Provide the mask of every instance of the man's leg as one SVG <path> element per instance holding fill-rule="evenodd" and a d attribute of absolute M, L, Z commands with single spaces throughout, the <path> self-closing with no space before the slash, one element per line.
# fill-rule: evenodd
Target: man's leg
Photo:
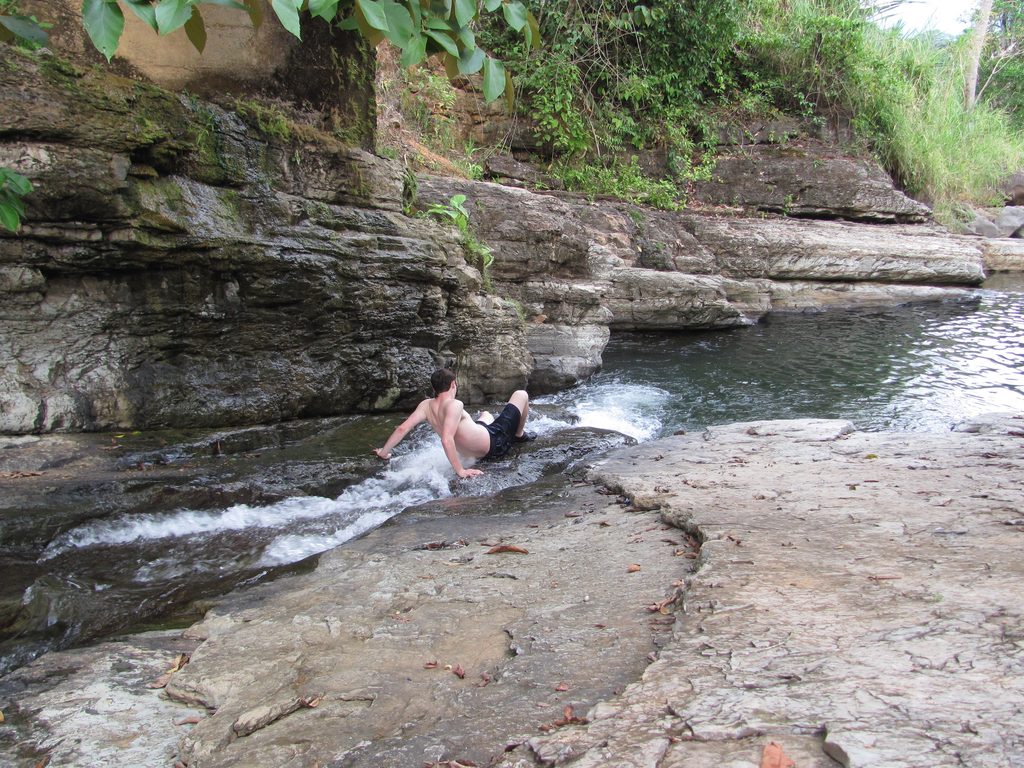
<path fill-rule="evenodd" d="M 529 409 L 529 400 L 528 393 L 524 390 L 516 390 L 511 396 L 508 402 L 516 406 L 520 413 L 520 420 L 515 435 L 517 437 L 523 437 L 525 426 L 527 421 Z"/>

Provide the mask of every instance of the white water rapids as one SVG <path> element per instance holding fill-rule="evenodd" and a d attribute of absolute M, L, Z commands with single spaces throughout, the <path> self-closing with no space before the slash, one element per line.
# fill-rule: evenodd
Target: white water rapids
<path fill-rule="evenodd" d="M 149 542 L 190 540 L 236 531 L 264 532 L 270 540 L 250 562 L 253 567 L 267 568 L 292 563 L 340 545 L 376 527 L 406 508 L 451 495 L 454 474 L 435 435 L 424 426 L 399 446 L 393 459 L 378 473 L 347 488 L 337 497 L 295 496 L 264 506 L 238 504 L 219 510 L 183 509 L 168 513 L 127 515 L 86 523 L 53 539 L 40 558 L 44 562 L 71 551 L 95 547 L 131 546 Z M 671 396 L 663 390 L 643 385 L 622 386 L 608 384 L 572 390 L 572 400 L 564 395 L 539 399 L 538 405 L 557 405 L 571 416 L 569 421 L 532 411 L 528 430 L 544 437 L 573 426 L 614 430 L 641 441 L 655 437 L 660 430 L 659 407 Z M 162 557 L 139 566 L 134 580 L 146 582 L 177 577 L 183 566 L 178 557 Z M 469 480 L 487 494 L 499 489 L 484 479 Z"/>

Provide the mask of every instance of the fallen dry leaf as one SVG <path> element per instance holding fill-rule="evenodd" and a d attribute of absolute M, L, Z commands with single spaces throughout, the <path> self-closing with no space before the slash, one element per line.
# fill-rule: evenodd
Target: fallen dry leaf
<path fill-rule="evenodd" d="M 669 614 L 667 607 L 675 602 L 675 597 L 669 597 L 648 606 L 647 605 L 647 610 L 653 612 L 658 612 L 664 614 Z"/>
<path fill-rule="evenodd" d="M 171 668 L 157 678 L 153 681 L 147 684 L 147 688 L 157 689 L 166 687 L 172 675 L 184 667 L 190 660 L 190 655 L 182 653 L 177 656 L 172 664 Z"/>
<path fill-rule="evenodd" d="M 569 687 L 567 683 L 563 681 L 556 686 L 554 690 L 560 692 L 564 692 L 569 690 Z"/>
<path fill-rule="evenodd" d="M 490 548 L 485 554 L 511 553 L 524 554 L 529 554 L 528 550 L 514 545 L 498 545 Z"/>
<path fill-rule="evenodd" d="M 175 725 L 181 726 L 182 725 L 193 725 L 197 724 L 202 721 L 202 717 L 198 715 L 192 715 L 175 722 Z"/>
<path fill-rule="evenodd" d="M 12 471 L 0 473 L 0 478 L 7 479 L 13 479 L 31 477 L 41 476 L 45 473 L 41 471 Z"/>
<path fill-rule="evenodd" d="M 633 573 L 638 572 L 642 569 L 640 564 L 632 563 L 627 568 L 627 573 Z"/>
<path fill-rule="evenodd" d="M 563 718 L 547 725 L 543 725 L 539 728 L 543 733 L 563 726 L 577 724 L 586 724 L 588 719 L 575 716 L 572 705 L 566 705 L 563 710 Z"/>
<path fill-rule="evenodd" d="M 323 701 L 323 694 L 318 694 L 316 695 L 309 695 L 298 699 L 300 706 L 307 708 L 315 708 Z"/>
<path fill-rule="evenodd" d="M 461 679 L 465 679 L 465 671 L 461 664 L 456 664 L 451 670 L 453 674 Z"/>
<path fill-rule="evenodd" d="M 764 748 L 760 765 L 760 768 L 795 768 L 795 762 L 787 756 L 779 745 L 774 742 L 769 742 Z"/>
<path fill-rule="evenodd" d="M 4 723 L 5 721 L 5 719 L 2 711 L 0 711 L 0 724 Z"/>
<path fill-rule="evenodd" d="M 168 672 L 161 675 L 149 683 L 148 683 L 146 687 L 152 689 L 161 689 L 166 687 L 170 680 L 172 673 Z"/>
<path fill-rule="evenodd" d="M 425 663 L 423 669 L 435 669 L 439 667 L 439 663 L 435 660 L 431 661 Z"/>
<path fill-rule="evenodd" d="M 485 672 L 480 675 L 481 680 L 477 683 L 477 687 L 484 687 L 490 683 L 493 679 L 489 674 Z"/>

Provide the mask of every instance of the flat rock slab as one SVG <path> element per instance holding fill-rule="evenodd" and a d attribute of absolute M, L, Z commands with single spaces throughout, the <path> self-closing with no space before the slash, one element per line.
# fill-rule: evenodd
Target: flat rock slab
<path fill-rule="evenodd" d="M 0 728 L 0 765 L 31 768 L 49 763 L 55 766 L 172 766 L 178 753 L 180 739 L 190 722 L 206 715 L 206 711 L 171 701 L 160 693 L 161 678 L 174 668 L 177 658 L 192 653 L 197 643 L 181 637 L 180 631 L 142 633 L 129 639 L 63 653 L 46 654 L 31 665 L 0 679 L 0 705 L 5 719 Z"/>
<path fill-rule="evenodd" d="M 0 762 L 30 768 L 45 754 L 64 767 L 113 763 L 168 766 L 171 743 L 185 732 L 174 757 L 194 768 L 229 766 L 452 766 L 456 765 L 690 768 L 774 765 L 824 766 L 1004 766 L 1024 763 L 1024 625 L 1019 598 L 1024 566 L 1019 554 L 1024 533 L 1024 415 L 993 416 L 944 434 L 857 433 L 848 422 L 812 420 L 730 425 L 614 451 L 592 468 L 593 487 L 548 480 L 481 500 L 454 498 L 414 510 L 373 533 L 323 556 L 316 572 L 233 594 L 184 635 L 153 635 L 45 657 L 0 681 Z M 198 646 L 161 694 L 144 687 L 184 643 Z M 96 694 L 131 698 L 133 707 L 98 707 Z M 149 647 L 149 668 L 118 678 Z M 90 739 L 82 741 L 83 711 L 90 715 Z M 108 760 L 123 743 L 136 751 Z M 199 723 L 176 725 L 198 710 Z M 702 543 L 696 562 L 690 539 Z"/>
<path fill-rule="evenodd" d="M 799 766 L 1003 766 L 1024 764 L 1024 632 L 1020 596 L 1024 567 L 1020 554 L 1024 533 L 1024 416 L 992 417 L 948 434 L 855 433 L 849 423 L 833 421 L 760 422 L 719 427 L 619 451 L 595 468 L 593 478 L 623 490 L 640 506 L 660 509 L 664 519 L 704 539 L 699 566 L 682 597 L 673 639 L 635 685 L 589 712 L 590 722 L 536 738 L 503 759 L 502 767 L 544 765 L 686 768 L 758 766 L 770 741 Z"/>
<path fill-rule="evenodd" d="M 197 648 L 161 695 L 144 687 L 174 657 L 170 650 L 153 649 L 154 671 L 130 684 L 112 678 L 79 651 L 50 654 L 0 681 L 0 705 L 17 732 L 0 743 L 0 763 L 31 768 L 43 752 L 61 766 L 92 766 L 125 738 L 152 745 L 151 759 L 133 759 L 125 765 L 169 767 L 166 741 L 184 736 L 176 757 L 194 768 L 338 765 L 404 768 L 459 759 L 483 765 L 501 756 L 504 750 L 621 692 L 651 662 L 675 621 L 669 610 L 659 611 L 693 568 L 697 549 L 652 511 L 634 510 L 626 501 L 586 484 L 568 488 L 561 476 L 483 499 L 453 498 L 414 510 L 363 538 L 322 556 L 314 573 L 279 581 L 226 598 L 184 634 Z M 113 722 L 88 745 L 76 744 L 65 724 L 82 706 L 83 678 L 107 690 L 126 685 L 143 705 L 137 723 Z M 43 699 L 31 684 L 45 665 L 76 671 L 68 686 L 53 685 Z M 174 725 L 184 717 L 158 717 L 149 707 L 209 713 L 196 724 Z M 105 657 L 125 649 L 104 643 Z"/>

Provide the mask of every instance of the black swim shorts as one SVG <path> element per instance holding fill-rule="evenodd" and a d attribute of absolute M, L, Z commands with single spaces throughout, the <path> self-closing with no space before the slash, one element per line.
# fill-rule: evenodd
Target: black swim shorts
<path fill-rule="evenodd" d="M 492 423 L 483 425 L 490 435 L 490 450 L 483 458 L 483 460 L 497 459 L 508 453 L 514 442 L 521 416 L 519 409 L 513 403 L 507 403 L 501 412 Z"/>

